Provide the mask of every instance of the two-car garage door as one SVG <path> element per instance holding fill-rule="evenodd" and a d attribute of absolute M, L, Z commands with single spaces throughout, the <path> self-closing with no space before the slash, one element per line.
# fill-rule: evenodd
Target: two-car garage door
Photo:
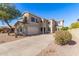
<path fill-rule="evenodd" d="M 40 32 L 39 27 L 37 26 L 28 26 L 28 34 L 30 35 L 35 34 L 39 34 Z"/>

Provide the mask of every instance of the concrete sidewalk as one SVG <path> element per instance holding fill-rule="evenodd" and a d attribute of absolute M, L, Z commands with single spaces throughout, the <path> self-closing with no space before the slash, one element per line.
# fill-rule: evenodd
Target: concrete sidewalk
<path fill-rule="evenodd" d="M 53 35 L 51 34 L 46 34 L 44 35 L 40 35 L 36 36 L 26 37 L 21 40 L 19 40 L 15 41 L 2 44 L 0 44 L 0 55 L 11 56 L 32 56 L 36 55 L 41 52 L 41 50 L 46 48 L 48 45 L 49 44 L 53 41 L 52 38 L 53 40 Z"/>

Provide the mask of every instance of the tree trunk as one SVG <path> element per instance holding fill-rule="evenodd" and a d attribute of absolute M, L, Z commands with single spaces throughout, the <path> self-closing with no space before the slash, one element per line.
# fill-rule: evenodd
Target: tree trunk
<path fill-rule="evenodd" d="M 10 28 L 11 30 L 12 28 L 10 24 L 9 24 L 7 20 L 4 20 L 4 21 Z"/>
<path fill-rule="evenodd" d="M 4 21 L 10 28 L 8 31 L 8 35 L 10 35 L 11 30 L 12 32 L 12 28 L 11 25 L 7 22 L 9 21 L 5 20 Z"/>

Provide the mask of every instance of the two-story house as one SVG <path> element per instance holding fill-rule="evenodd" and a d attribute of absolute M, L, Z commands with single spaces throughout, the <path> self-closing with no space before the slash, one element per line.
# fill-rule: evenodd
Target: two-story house
<path fill-rule="evenodd" d="M 28 35 L 39 34 L 44 33 L 48 33 L 49 31 L 49 21 L 45 19 L 43 19 L 37 16 L 30 13 L 24 13 L 22 17 L 21 17 L 19 21 L 16 22 L 15 27 L 15 31 L 17 34 Z"/>

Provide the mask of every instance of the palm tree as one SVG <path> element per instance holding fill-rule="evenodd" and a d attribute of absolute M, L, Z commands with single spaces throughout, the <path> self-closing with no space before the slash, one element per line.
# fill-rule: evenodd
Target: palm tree
<path fill-rule="evenodd" d="M 11 30 L 12 28 L 13 27 L 9 24 L 11 20 L 12 21 L 13 19 L 17 19 L 16 18 L 21 16 L 21 12 L 17 9 L 16 8 L 14 4 L 8 3 L 0 3 L 0 20 L 6 23 L 10 28 Z"/>

